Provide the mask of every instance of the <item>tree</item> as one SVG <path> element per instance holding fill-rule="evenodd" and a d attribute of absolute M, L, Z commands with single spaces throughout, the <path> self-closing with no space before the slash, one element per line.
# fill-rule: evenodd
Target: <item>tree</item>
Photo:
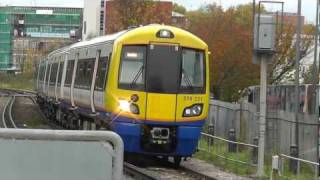
<path fill-rule="evenodd" d="M 210 59 L 210 65 L 211 89 L 217 98 L 228 101 L 236 101 L 240 96 L 242 91 L 249 86 L 259 84 L 260 78 L 260 66 L 252 64 L 253 32 L 252 4 L 242 5 L 225 10 L 213 3 L 191 12 L 186 12 L 190 22 L 189 30 L 204 40 L 209 46 L 211 52 Z M 272 63 L 269 66 L 269 84 L 278 84 L 282 82 L 290 76 L 295 64 L 295 25 L 284 25 L 283 33 L 278 35 L 276 46 L 277 46 L 277 52 Z M 315 28 L 307 24 L 304 28 L 303 40 L 301 44 L 302 57 L 312 45 L 313 33 Z M 266 11 L 262 6 L 262 12 Z"/>
<path fill-rule="evenodd" d="M 270 84 L 278 84 L 292 82 L 294 81 L 294 77 L 292 71 L 294 70 L 296 59 L 296 43 L 295 39 L 296 35 L 296 28 L 294 24 L 289 24 L 284 26 L 284 30 L 283 34 L 279 35 L 277 42 L 277 49 L 278 51 L 275 56 L 274 61 L 270 67 L 269 75 L 268 76 Z M 312 47 L 313 43 L 315 29 L 313 25 L 308 24 L 303 27 L 303 32 L 301 44 L 301 55 L 300 59 L 302 59 L 306 54 L 308 50 Z"/>
<path fill-rule="evenodd" d="M 176 3 L 174 3 L 173 6 L 173 11 L 176 12 L 180 13 L 181 14 L 186 14 L 186 10 L 187 11 L 185 7 Z"/>
<path fill-rule="evenodd" d="M 121 30 L 127 29 L 128 27 L 144 25 L 155 23 L 162 24 L 162 23 L 169 24 L 171 23 L 171 2 L 163 2 L 148 0 L 114 0 L 112 1 L 107 1 L 107 9 L 108 15 L 106 21 L 111 23 L 107 23 L 107 27 L 106 29 L 107 33 L 112 33 L 117 32 Z"/>
<path fill-rule="evenodd" d="M 236 101 L 240 96 L 242 90 L 251 85 L 259 83 L 259 66 L 252 64 L 252 25 L 251 10 L 247 11 L 246 9 L 250 9 L 250 5 L 242 6 L 235 8 L 231 8 L 225 11 L 219 6 L 215 4 L 211 4 L 196 11 L 190 12 L 187 14 L 190 21 L 190 31 L 202 38 L 208 45 L 211 52 L 210 59 L 210 65 L 211 89 L 217 98 L 228 101 Z"/>

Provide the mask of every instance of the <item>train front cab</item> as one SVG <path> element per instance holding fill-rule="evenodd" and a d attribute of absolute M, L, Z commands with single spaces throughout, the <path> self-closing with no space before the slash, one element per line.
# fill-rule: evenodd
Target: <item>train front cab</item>
<path fill-rule="evenodd" d="M 202 127 L 207 116 L 209 93 L 208 58 L 208 49 L 206 44 L 198 38 L 191 34 L 180 29 L 167 26 L 162 26 L 150 27 L 146 26 L 133 30 L 122 36 L 115 42 L 114 57 L 121 61 L 113 61 L 111 67 L 114 71 L 109 77 L 106 101 L 110 101 L 107 111 L 112 111 L 112 128 L 124 139 L 125 149 L 128 152 L 179 157 L 190 157 L 195 151 L 200 135 Z M 167 37 L 160 37 L 161 34 Z"/>

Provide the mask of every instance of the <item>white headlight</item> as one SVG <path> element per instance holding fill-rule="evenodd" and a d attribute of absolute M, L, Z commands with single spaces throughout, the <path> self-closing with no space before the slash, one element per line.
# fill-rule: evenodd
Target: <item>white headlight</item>
<path fill-rule="evenodd" d="M 130 103 L 128 101 L 124 100 L 119 100 L 119 107 L 121 111 L 130 112 Z"/>
<path fill-rule="evenodd" d="M 203 104 L 196 104 L 190 107 L 185 108 L 183 113 L 183 117 L 189 117 L 200 116 L 202 113 Z"/>
<path fill-rule="evenodd" d="M 160 31 L 160 36 L 163 37 L 169 37 L 170 35 L 170 33 L 168 31 L 164 30 L 162 31 Z"/>

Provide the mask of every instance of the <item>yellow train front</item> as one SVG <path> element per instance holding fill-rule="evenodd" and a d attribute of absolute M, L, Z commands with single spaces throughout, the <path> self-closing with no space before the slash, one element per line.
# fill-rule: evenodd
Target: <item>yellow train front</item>
<path fill-rule="evenodd" d="M 105 99 L 106 103 L 106 111 L 110 113 L 112 130 L 118 133 L 123 139 L 125 147 L 125 151 L 130 152 L 174 157 L 178 163 L 182 157 L 189 157 L 194 153 L 200 136 L 201 130 L 208 113 L 209 91 L 209 72 L 208 49 L 207 45 L 197 37 L 190 33 L 181 29 L 169 26 L 157 25 L 151 25 L 134 29 L 121 36 L 114 42 L 113 59 L 117 59 L 110 64 L 113 73 L 109 73 Z"/>
<path fill-rule="evenodd" d="M 96 38 L 89 41 L 81 42 L 72 45 L 55 51 L 49 54 L 47 58 L 40 63 L 37 82 L 38 102 L 47 118 L 69 129 L 89 130 L 102 128 L 114 130 L 123 138 L 125 149 L 128 152 L 175 157 L 176 162 L 180 162 L 181 157 L 189 157 L 195 151 L 202 127 L 207 116 L 209 96 L 209 78 L 208 47 L 204 42 L 192 34 L 179 28 L 161 25 L 150 25 L 127 30 L 111 35 Z"/>

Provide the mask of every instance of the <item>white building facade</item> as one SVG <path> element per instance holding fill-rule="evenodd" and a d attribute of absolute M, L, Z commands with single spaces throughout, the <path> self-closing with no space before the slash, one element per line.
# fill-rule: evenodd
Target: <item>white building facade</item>
<path fill-rule="evenodd" d="M 83 17 L 83 24 L 82 33 L 83 41 L 85 41 L 97 36 L 101 36 L 104 35 L 105 29 L 105 0 L 84 0 Z"/>

